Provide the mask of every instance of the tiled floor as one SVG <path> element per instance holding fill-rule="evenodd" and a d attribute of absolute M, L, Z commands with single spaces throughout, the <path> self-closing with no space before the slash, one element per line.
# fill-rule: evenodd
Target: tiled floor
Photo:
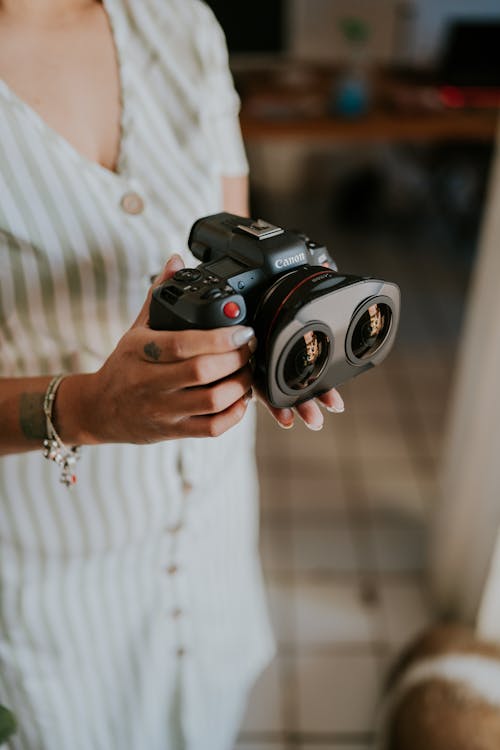
<path fill-rule="evenodd" d="M 432 618 L 425 595 L 423 574 L 428 514 L 436 493 L 436 475 L 468 267 L 466 261 L 454 266 L 449 248 L 442 252 L 422 237 L 399 243 L 394 237 L 363 239 L 360 251 L 332 236 L 340 266 L 353 271 L 364 270 L 400 282 L 404 305 L 399 340 L 394 352 L 383 365 L 342 387 L 347 409 L 341 416 L 325 414 L 325 429 L 315 434 L 300 424 L 292 431 L 280 430 L 261 408 L 258 441 L 262 496 L 262 524 L 261 547 L 271 613 L 278 644 L 278 655 L 255 686 L 236 750 L 367 750 L 372 747 L 384 676 L 392 655 Z M 296 227 L 302 210 L 327 238 L 333 233 L 316 206 L 281 206 L 283 224 L 290 210 Z"/>

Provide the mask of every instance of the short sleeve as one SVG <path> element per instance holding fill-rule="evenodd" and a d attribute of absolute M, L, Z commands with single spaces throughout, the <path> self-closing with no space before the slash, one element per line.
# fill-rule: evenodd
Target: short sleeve
<path fill-rule="evenodd" d="M 248 166 L 239 123 L 240 100 L 235 89 L 229 66 L 225 36 L 212 11 L 205 3 L 199 2 L 200 15 L 198 31 L 203 74 L 203 111 L 202 115 L 207 136 L 212 147 L 221 176 L 239 176 L 248 174 Z"/>

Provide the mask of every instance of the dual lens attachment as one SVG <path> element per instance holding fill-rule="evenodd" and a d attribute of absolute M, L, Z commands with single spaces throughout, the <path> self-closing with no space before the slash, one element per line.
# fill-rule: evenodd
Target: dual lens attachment
<path fill-rule="evenodd" d="M 323 374 L 333 354 L 333 336 L 330 328 L 319 321 L 311 321 L 290 339 L 279 359 L 277 374 L 278 384 L 285 393 L 298 393 L 314 390 L 314 386 Z M 365 365 L 381 348 L 388 339 L 392 322 L 392 309 L 389 303 L 380 297 L 365 300 L 354 314 L 348 328 L 345 341 L 345 350 L 349 361 L 353 364 L 359 366 Z"/>

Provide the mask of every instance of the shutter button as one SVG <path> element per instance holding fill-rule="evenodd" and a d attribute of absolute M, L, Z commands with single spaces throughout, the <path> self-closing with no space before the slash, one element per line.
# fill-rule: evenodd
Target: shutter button
<path fill-rule="evenodd" d="M 121 200 L 120 204 L 123 210 L 127 213 L 132 215 L 136 215 L 142 213 L 144 209 L 144 201 L 139 194 L 132 192 L 124 194 Z"/>

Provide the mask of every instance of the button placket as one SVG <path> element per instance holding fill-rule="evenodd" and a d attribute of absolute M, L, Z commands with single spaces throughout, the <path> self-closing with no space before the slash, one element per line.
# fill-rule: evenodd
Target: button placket
<path fill-rule="evenodd" d="M 174 654 L 177 658 L 184 657 L 188 651 L 189 645 L 186 638 L 185 625 L 187 607 L 186 596 L 186 565 L 183 556 L 185 524 L 185 489 L 183 485 L 181 472 L 179 471 L 179 485 L 171 504 L 171 514 L 165 527 L 165 532 L 167 548 L 167 558 L 165 570 L 171 594 L 168 609 L 165 614 L 174 635 Z M 178 466 L 180 470 L 180 461 Z"/>
<path fill-rule="evenodd" d="M 182 650 L 182 657 L 186 652 L 186 646 L 182 622 L 185 610 L 183 598 L 185 567 L 182 563 L 180 551 L 180 541 L 179 536 L 182 525 L 180 522 L 167 528 L 169 555 L 169 561 L 165 568 L 165 573 L 168 579 L 171 595 L 168 610 L 164 613 L 174 631 L 174 644 L 175 654 L 179 657 Z"/>

